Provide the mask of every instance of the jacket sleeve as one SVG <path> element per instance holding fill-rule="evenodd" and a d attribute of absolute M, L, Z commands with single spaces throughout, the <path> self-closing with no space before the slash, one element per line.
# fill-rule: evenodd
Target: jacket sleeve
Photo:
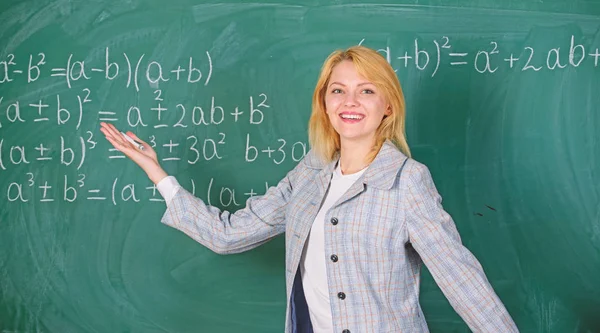
<path fill-rule="evenodd" d="M 413 247 L 417 251 L 438 285 L 455 310 L 467 324 L 473 332 L 519 332 L 511 317 L 489 283 L 479 262 L 469 250 L 463 246 L 458 232 L 452 218 L 443 208 L 441 204 L 441 197 L 437 191 L 428 168 L 424 165 L 413 160 L 406 169 L 405 208 L 409 239 Z"/>
<path fill-rule="evenodd" d="M 303 162 L 301 162 L 291 171 L 274 187 L 270 187 L 264 195 L 249 198 L 246 203 L 246 207 L 233 213 L 222 211 L 216 207 L 205 204 L 203 200 L 199 199 L 183 188 L 179 189 L 168 206 L 162 218 L 161 222 L 183 232 L 198 242 L 215 252 L 221 254 L 227 254 L 243 252 L 254 248 L 266 242 L 285 231 L 285 216 L 286 206 L 292 194 L 294 177 Z"/>

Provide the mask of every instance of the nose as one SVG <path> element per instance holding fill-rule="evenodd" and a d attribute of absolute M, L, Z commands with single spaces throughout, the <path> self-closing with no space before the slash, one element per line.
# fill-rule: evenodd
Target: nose
<path fill-rule="evenodd" d="M 344 105 L 348 107 L 354 107 L 359 105 L 358 99 L 356 97 L 354 93 L 349 93 L 345 95 L 347 96 L 346 97 L 344 101 Z"/>

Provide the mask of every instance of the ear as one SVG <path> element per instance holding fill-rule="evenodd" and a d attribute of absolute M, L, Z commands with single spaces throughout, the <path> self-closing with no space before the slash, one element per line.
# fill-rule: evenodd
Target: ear
<path fill-rule="evenodd" d="M 387 116 L 390 116 L 392 113 L 391 107 L 392 106 L 388 105 L 386 111 L 383 113 Z"/>

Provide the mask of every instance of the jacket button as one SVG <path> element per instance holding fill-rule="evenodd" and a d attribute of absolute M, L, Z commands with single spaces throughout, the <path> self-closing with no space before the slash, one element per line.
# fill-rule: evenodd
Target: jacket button
<path fill-rule="evenodd" d="M 334 254 L 333 255 L 332 254 L 330 258 L 333 262 L 337 262 L 338 260 L 338 256 Z"/>
<path fill-rule="evenodd" d="M 340 300 L 344 300 L 346 297 L 345 293 L 341 292 L 338 293 L 338 297 Z"/>
<path fill-rule="evenodd" d="M 331 218 L 330 222 L 334 225 L 337 225 L 338 223 L 338 219 L 336 217 L 332 217 L 334 218 Z"/>
<path fill-rule="evenodd" d="M 351 333 L 350 330 L 346 329 L 345 329 L 341 332 L 344 333 Z"/>

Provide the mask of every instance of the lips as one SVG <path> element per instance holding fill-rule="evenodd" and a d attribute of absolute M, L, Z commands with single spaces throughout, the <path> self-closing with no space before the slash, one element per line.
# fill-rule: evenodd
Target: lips
<path fill-rule="evenodd" d="M 339 114 L 339 115 L 343 122 L 350 123 L 355 123 L 359 122 L 366 117 L 365 116 L 365 115 L 360 113 L 354 112 L 343 112 Z"/>
<path fill-rule="evenodd" d="M 343 112 L 339 114 L 342 119 L 349 119 L 358 120 L 362 120 L 365 116 L 364 114 L 353 112 Z"/>

